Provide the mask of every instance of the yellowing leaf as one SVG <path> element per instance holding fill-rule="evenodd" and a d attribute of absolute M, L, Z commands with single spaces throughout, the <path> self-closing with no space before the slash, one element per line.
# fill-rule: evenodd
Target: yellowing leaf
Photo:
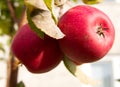
<path fill-rule="evenodd" d="M 57 23 L 57 19 L 54 12 L 54 0 L 44 0 L 45 3 L 48 8 L 51 12 L 53 18 L 56 23 Z"/>
<path fill-rule="evenodd" d="M 67 58 L 65 56 L 64 60 L 63 60 L 66 67 L 75 77 L 79 79 L 81 83 L 85 84 L 89 85 L 87 84 L 91 85 L 95 85 L 99 84 L 99 81 L 97 81 L 89 77 L 80 69 L 80 64 L 79 66 L 77 65 L 73 62 Z"/>
<path fill-rule="evenodd" d="M 89 5 L 102 3 L 104 0 L 82 0 L 83 2 L 84 3 Z"/>
<path fill-rule="evenodd" d="M 44 1 L 46 5 L 49 9 L 51 12 L 53 7 L 54 1 L 54 0 L 44 0 Z"/>
<path fill-rule="evenodd" d="M 30 16 L 28 21 L 30 21 L 31 20 L 36 27 L 49 36 L 53 38 L 58 39 L 63 38 L 65 36 L 57 26 L 54 21 L 52 17 L 51 13 L 47 7 L 43 0 L 27 0 L 25 1 L 26 3 L 27 8 L 28 6 L 28 11 L 30 12 L 26 13 L 30 15 L 28 16 Z"/>
<path fill-rule="evenodd" d="M 5 50 L 2 43 L 0 43 L 0 52 L 1 50 L 4 54 L 5 52 Z"/>
<path fill-rule="evenodd" d="M 68 0 L 54 0 L 55 4 L 58 6 L 64 5 L 67 1 Z"/>

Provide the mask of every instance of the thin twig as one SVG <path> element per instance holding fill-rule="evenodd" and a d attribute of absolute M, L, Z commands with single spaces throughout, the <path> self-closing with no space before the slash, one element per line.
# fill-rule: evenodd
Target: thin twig
<path fill-rule="evenodd" d="M 27 23 L 27 19 L 26 12 L 26 6 L 24 6 L 24 7 L 21 18 L 20 19 L 19 26 L 18 24 L 19 28 L 19 29 L 25 24 Z"/>
<path fill-rule="evenodd" d="M 62 17 L 63 11 L 63 6 L 65 5 L 62 5 L 58 7 L 60 8 L 59 13 L 58 19 L 60 19 L 61 15 Z"/>
<path fill-rule="evenodd" d="M 18 66 L 17 62 L 18 62 L 15 58 L 13 54 L 10 52 L 9 56 L 11 57 L 8 59 L 7 66 L 7 78 L 6 87 L 17 87 L 18 72 L 18 68 L 19 70 Z M 10 29 L 14 29 L 14 23 L 16 23 L 17 24 L 19 28 L 24 24 L 22 23 L 20 22 L 24 22 L 23 21 L 25 17 L 25 7 L 23 10 L 22 16 L 20 20 L 18 19 L 17 18 L 15 13 L 15 9 L 11 0 L 6 0 L 10 13 L 11 17 L 11 21 L 12 21 Z M 11 38 L 13 38 L 12 36 Z"/>
<path fill-rule="evenodd" d="M 17 17 L 16 18 L 14 7 L 12 2 L 10 1 L 12 0 L 6 0 L 8 8 L 10 12 L 12 18 L 14 22 L 18 24 L 19 23 Z"/>
<path fill-rule="evenodd" d="M 17 85 L 17 79 L 18 73 L 18 69 L 17 65 L 15 65 L 16 60 L 15 59 L 13 55 L 11 54 L 9 59 L 7 63 L 8 64 L 7 67 L 7 82 L 6 87 L 16 87 Z"/>

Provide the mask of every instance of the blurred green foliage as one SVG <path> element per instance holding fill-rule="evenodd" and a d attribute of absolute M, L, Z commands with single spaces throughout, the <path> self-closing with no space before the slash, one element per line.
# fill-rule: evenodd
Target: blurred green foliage
<path fill-rule="evenodd" d="M 1 37 L 5 35 L 9 36 L 10 39 L 9 40 L 10 42 L 13 36 L 17 30 L 19 21 L 22 15 L 22 11 L 23 11 L 25 6 L 24 5 L 24 0 L 0 0 L 0 38 L 3 38 Z M 2 51 L 2 53 L 5 53 L 5 49 L 2 42 L 0 42 L 0 51 Z M 14 14 L 14 18 L 12 17 Z M 11 9 L 12 7 L 12 10 L 9 9 Z M 10 7 L 11 5 L 11 8 Z M 18 21 L 15 21 L 16 20 Z"/>
<path fill-rule="evenodd" d="M 21 16 L 21 14 L 24 8 L 24 1 L 22 0 L 11 0 L 11 2 L 9 2 L 11 3 L 7 2 L 7 0 L 0 0 L 0 35 L 9 35 L 10 36 L 14 34 L 16 29 L 14 29 L 14 24 L 16 24 L 13 19 L 11 15 L 15 15 L 17 21 L 18 20 L 19 20 Z M 12 7 L 15 14 L 11 14 L 10 11 L 10 7 L 9 9 L 8 3 L 10 4 L 11 4 Z"/>
<path fill-rule="evenodd" d="M 17 85 L 17 87 L 25 87 L 25 85 L 21 80 Z"/>

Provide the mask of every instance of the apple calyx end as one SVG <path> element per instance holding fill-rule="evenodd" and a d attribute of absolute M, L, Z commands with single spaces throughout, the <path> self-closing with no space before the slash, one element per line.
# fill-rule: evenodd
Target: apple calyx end
<path fill-rule="evenodd" d="M 101 23 L 100 25 L 97 29 L 97 32 L 96 33 L 100 36 L 104 38 L 105 38 L 105 35 L 103 31 L 107 29 L 108 28 L 104 28 Z"/>

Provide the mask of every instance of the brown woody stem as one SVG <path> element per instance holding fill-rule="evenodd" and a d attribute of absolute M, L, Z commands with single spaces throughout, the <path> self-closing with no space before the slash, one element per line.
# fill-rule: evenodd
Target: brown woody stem
<path fill-rule="evenodd" d="M 18 68 L 16 64 L 16 61 L 13 55 L 11 54 L 10 53 L 10 57 L 7 63 L 7 82 L 6 87 L 17 87 L 17 80 L 18 72 Z"/>
<path fill-rule="evenodd" d="M 12 18 L 14 22 L 16 22 L 18 25 L 18 20 L 15 14 L 13 3 L 12 4 L 11 0 L 6 0 L 7 4 L 8 7 Z"/>
<path fill-rule="evenodd" d="M 9 57 L 10 57 L 7 62 L 7 76 L 6 87 L 17 87 L 18 72 L 18 68 L 19 70 L 18 65 L 18 61 L 19 60 L 15 59 L 14 55 L 10 52 Z M 11 20 L 13 21 L 11 29 L 14 29 L 13 25 L 14 27 L 14 23 L 18 24 L 19 29 L 22 25 L 23 27 L 23 23 L 25 19 L 26 21 L 26 18 L 25 15 L 26 17 L 25 12 L 25 7 L 23 10 L 22 16 L 20 20 L 18 19 L 17 18 L 15 12 L 15 10 L 11 1 L 12 0 L 6 0 L 7 2 L 7 4 L 9 8 L 9 10 L 11 14 Z M 13 38 L 13 36 L 10 37 Z"/>

